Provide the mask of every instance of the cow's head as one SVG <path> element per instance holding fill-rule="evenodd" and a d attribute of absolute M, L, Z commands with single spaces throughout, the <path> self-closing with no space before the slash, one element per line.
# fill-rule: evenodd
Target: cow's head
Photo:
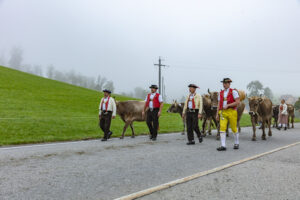
<path fill-rule="evenodd" d="M 213 110 L 217 110 L 218 106 L 218 92 L 210 92 L 209 88 L 208 91 L 208 92 L 210 96 L 211 102 L 211 109 Z"/>
<path fill-rule="evenodd" d="M 169 108 L 168 108 L 167 112 L 170 113 L 175 113 L 179 112 L 180 104 L 178 104 L 176 100 L 173 100 L 173 102 Z"/>
<path fill-rule="evenodd" d="M 248 98 L 250 110 L 249 109 L 249 114 L 252 116 L 254 116 L 258 115 L 258 111 L 259 105 L 263 102 L 263 98 L 261 97 L 251 97 L 249 98 Z"/>

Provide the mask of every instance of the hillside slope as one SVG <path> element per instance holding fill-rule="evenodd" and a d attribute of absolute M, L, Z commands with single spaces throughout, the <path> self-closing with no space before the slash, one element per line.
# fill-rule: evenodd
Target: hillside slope
<path fill-rule="evenodd" d="M 103 136 L 98 126 L 98 110 L 99 102 L 102 96 L 102 92 L 92 90 L 40 77 L 8 68 L 0 66 L 0 145 L 27 143 L 45 142 L 97 138 Z M 181 131 L 182 125 L 179 115 L 172 114 L 168 114 L 166 110 L 168 106 L 165 106 L 161 121 L 166 121 L 167 123 L 161 123 L 160 132 Z M 120 136 L 124 123 L 117 117 L 112 123 L 112 130 L 115 136 Z M 137 122 L 135 126 L 136 133 L 147 133 L 146 124 Z M 131 98 L 113 94 L 119 101 L 127 100 Z M 131 133 L 129 128 L 127 135 Z"/>

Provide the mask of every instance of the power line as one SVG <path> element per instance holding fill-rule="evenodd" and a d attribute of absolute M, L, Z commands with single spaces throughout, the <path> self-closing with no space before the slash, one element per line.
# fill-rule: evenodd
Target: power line
<path fill-rule="evenodd" d="M 154 64 L 156 67 L 157 65 L 159 69 L 158 72 L 159 70 L 158 77 L 159 89 L 159 93 L 163 95 L 162 92 L 162 86 L 161 88 L 162 84 L 161 85 L 162 81 L 161 76 L 161 71 L 162 67 L 169 67 L 167 65 L 163 65 L 162 62 L 161 56 L 160 58 L 159 56 L 158 64 Z"/>

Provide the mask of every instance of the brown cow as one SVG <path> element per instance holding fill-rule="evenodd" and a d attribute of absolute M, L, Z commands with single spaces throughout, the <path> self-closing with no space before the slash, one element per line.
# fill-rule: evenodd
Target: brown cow
<path fill-rule="evenodd" d="M 294 128 L 294 120 L 295 116 L 294 109 L 295 111 L 294 105 L 290 104 L 287 104 L 288 108 L 287 111 L 288 109 L 288 128 L 290 128 L 290 121 L 292 125 L 291 129 L 292 128 Z"/>
<path fill-rule="evenodd" d="M 135 136 L 133 125 L 133 122 L 136 121 L 146 121 L 146 113 L 144 119 L 142 116 L 142 112 L 144 108 L 145 103 L 144 101 L 128 100 L 129 101 L 116 102 L 117 108 L 117 113 L 125 123 L 122 134 L 123 135 L 119 138 L 122 139 L 124 138 L 124 135 L 128 126 L 130 126 L 132 131 L 132 136 L 130 137 L 134 138 Z"/>
<path fill-rule="evenodd" d="M 279 105 L 275 105 L 277 106 L 273 106 L 273 119 L 274 117 L 273 129 L 274 127 L 278 128 L 278 124 L 279 112 Z"/>
<path fill-rule="evenodd" d="M 185 103 L 177 103 L 177 101 L 175 100 L 168 109 L 167 112 L 170 113 L 178 113 L 182 119 L 183 123 L 183 130 L 182 135 L 186 134 L 185 133 L 186 127 L 186 117 L 184 117 L 184 119 L 182 118 L 183 108 Z"/>
<path fill-rule="evenodd" d="M 249 102 L 250 111 L 249 112 L 251 119 L 253 129 L 253 133 L 252 140 L 255 141 L 256 139 L 256 125 L 260 116 L 261 120 L 262 120 L 262 129 L 263 133 L 262 136 L 262 140 L 266 140 L 265 127 L 266 123 L 268 126 L 269 130 L 268 135 L 271 136 L 272 136 L 271 125 L 273 112 L 272 107 L 272 101 L 266 97 L 257 97 L 256 96 L 248 98 Z"/>
<path fill-rule="evenodd" d="M 202 96 L 203 100 L 203 108 L 202 129 L 202 133 L 205 138 L 206 134 L 206 130 L 205 129 L 207 124 L 206 123 L 208 120 L 208 132 L 210 136 L 211 134 L 211 122 L 212 120 L 217 128 L 218 126 L 218 122 L 216 118 L 216 116 L 218 105 L 218 92 L 210 92 L 208 88 L 208 94 Z M 219 131 L 218 129 L 217 140 L 220 136 L 219 135 Z"/>

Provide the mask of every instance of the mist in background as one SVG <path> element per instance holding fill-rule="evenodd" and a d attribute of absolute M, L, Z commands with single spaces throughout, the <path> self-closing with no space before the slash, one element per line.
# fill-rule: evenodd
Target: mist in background
<path fill-rule="evenodd" d="M 206 1 L 192 0 L 185 1 L 171 0 L 162 1 L 156 0 L 148 1 L 130 0 L 126 1 L 118 0 L 109 1 L 89 0 L 40 1 L 36 0 L 0 0 L 0 64 L 16 68 L 22 67 L 22 70 L 47 77 L 52 69 L 52 79 L 70 82 L 72 75 L 74 84 L 99 90 L 104 87 L 112 87 L 116 93 L 143 97 L 150 84 L 158 82 L 158 68 L 154 65 L 160 56 L 164 59 L 163 63 L 170 66 L 163 69 L 167 100 L 180 99 L 188 93 L 187 85 L 192 82 L 201 86 L 200 93 L 206 93 L 208 88 L 219 91 L 222 87 L 220 81 L 225 77 L 229 77 L 234 81 L 232 87 L 248 91 L 247 86 L 252 81 L 259 80 L 263 87 L 271 90 L 274 96 L 287 95 L 300 96 L 298 79 L 300 75 L 300 0 L 294 0 L 246 0 L 242 1 L 232 0 L 225 1 L 219 0 Z"/>

